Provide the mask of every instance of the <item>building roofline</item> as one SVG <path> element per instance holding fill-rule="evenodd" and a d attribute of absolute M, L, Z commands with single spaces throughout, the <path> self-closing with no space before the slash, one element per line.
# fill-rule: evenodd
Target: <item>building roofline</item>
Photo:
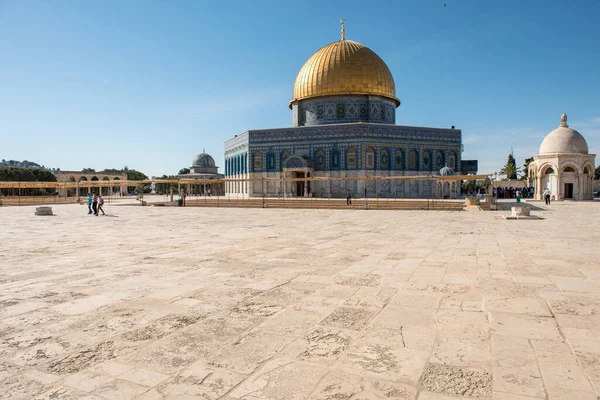
<path fill-rule="evenodd" d="M 428 127 L 422 126 L 414 126 L 391 124 L 368 122 L 354 122 L 350 123 L 344 123 L 328 124 L 304 126 L 274 128 L 256 129 L 252 129 L 245 131 L 226 141 L 226 143 L 244 134 L 256 133 L 271 132 L 276 130 L 280 131 L 285 130 L 291 130 L 312 129 L 316 128 L 331 129 L 348 126 L 361 126 L 378 127 L 382 126 L 409 129 L 417 129 L 448 132 L 462 132 L 462 129 Z"/>

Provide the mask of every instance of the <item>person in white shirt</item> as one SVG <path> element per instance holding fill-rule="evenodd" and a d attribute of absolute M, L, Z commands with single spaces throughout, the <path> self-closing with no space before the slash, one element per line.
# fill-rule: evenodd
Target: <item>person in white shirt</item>
<path fill-rule="evenodd" d="M 543 192 L 543 196 L 545 200 L 545 204 L 548 205 L 550 204 L 551 195 L 551 191 L 547 188 L 545 188 Z"/>
<path fill-rule="evenodd" d="M 98 195 L 98 209 L 96 213 L 96 216 L 98 216 L 98 212 L 101 211 L 103 215 L 106 215 L 102 207 L 104 203 L 103 199 L 101 195 Z"/>

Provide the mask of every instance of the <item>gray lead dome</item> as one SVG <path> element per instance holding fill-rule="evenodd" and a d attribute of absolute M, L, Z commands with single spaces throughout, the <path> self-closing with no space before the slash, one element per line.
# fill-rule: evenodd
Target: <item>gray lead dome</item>
<path fill-rule="evenodd" d="M 215 166 L 215 162 L 214 160 L 209 154 L 205 153 L 201 153 L 194 157 L 192 165 L 194 167 L 213 167 Z"/>
<path fill-rule="evenodd" d="M 449 176 L 454 175 L 454 171 L 453 169 L 448 167 L 449 166 L 443 166 L 445 167 L 441 168 L 439 172 L 440 176 Z"/>

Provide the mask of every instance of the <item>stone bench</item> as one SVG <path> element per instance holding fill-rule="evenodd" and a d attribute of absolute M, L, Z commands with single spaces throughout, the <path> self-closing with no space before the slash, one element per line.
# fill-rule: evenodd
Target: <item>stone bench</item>
<path fill-rule="evenodd" d="M 53 212 L 51 207 L 45 206 L 41 206 L 43 207 L 36 207 L 35 215 L 45 216 L 49 216 L 53 215 Z"/>

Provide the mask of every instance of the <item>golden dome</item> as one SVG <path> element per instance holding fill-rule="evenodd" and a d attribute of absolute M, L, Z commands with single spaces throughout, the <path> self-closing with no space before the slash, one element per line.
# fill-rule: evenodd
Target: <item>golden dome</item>
<path fill-rule="evenodd" d="M 359 43 L 348 40 L 341 40 L 326 45 L 311 56 L 301 68 L 296 78 L 293 90 L 293 98 L 290 104 L 299 100 L 321 96 L 338 95 L 376 95 L 392 99 L 398 107 L 401 103 L 396 97 L 394 79 L 386 64 L 376 53 Z"/>

